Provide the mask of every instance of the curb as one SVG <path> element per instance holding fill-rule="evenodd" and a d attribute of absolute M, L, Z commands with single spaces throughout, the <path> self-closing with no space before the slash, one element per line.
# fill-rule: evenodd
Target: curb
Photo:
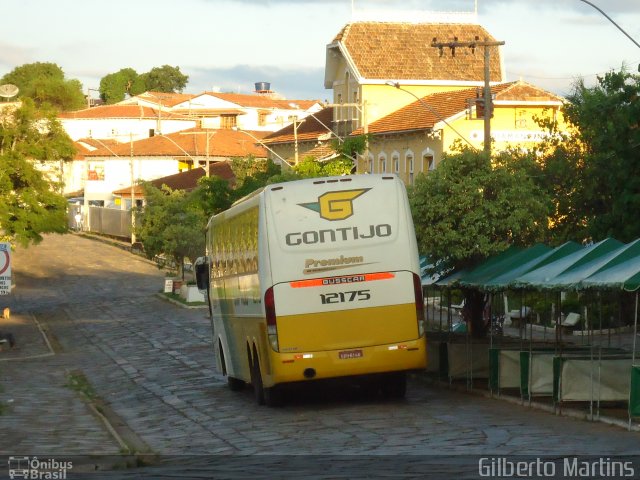
<path fill-rule="evenodd" d="M 205 304 L 201 305 L 191 305 L 180 302 L 168 297 L 161 293 L 156 293 L 155 296 L 175 305 L 183 308 L 190 309 L 205 309 L 209 307 Z"/>

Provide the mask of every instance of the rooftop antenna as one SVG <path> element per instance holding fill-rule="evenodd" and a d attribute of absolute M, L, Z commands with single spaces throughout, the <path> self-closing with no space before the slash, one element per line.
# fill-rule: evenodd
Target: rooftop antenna
<path fill-rule="evenodd" d="M 18 87 L 12 84 L 2 84 L 4 85 L 0 85 L 0 97 L 9 99 L 17 95 L 19 91 Z"/>

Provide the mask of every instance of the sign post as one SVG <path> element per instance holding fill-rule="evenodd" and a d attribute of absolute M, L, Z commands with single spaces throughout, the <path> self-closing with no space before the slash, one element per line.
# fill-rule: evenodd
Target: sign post
<path fill-rule="evenodd" d="M 0 295 L 6 295 L 10 294 L 11 290 L 11 247 L 10 243 L 6 242 L 0 242 Z"/>

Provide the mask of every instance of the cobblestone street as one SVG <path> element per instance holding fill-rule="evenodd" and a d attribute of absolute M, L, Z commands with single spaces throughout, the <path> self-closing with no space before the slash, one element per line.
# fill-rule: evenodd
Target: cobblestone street
<path fill-rule="evenodd" d="M 185 309 L 158 297 L 163 284 L 163 273 L 156 266 L 119 248 L 76 235 L 48 236 L 41 245 L 14 253 L 12 268 L 16 286 L 11 296 L 2 299 L 12 312 L 11 320 L 0 324 L 0 331 L 14 331 L 18 347 L 0 353 L 0 402 L 4 408 L 0 420 L 0 454 L 7 456 L 119 455 L 129 450 L 156 455 L 160 465 L 117 473 L 125 478 L 160 478 L 160 474 L 213 479 L 211 472 L 226 468 L 217 478 L 249 478 L 268 464 L 282 472 L 291 456 L 302 455 L 323 470 L 324 458 L 349 455 L 353 466 L 362 472 L 373 465 L 370 456 L 397 460 L 381 467 L 379 473 L 409 472 L 408 478 L 450 478 L 464 466 L 467 473 L 457 478 L 478 478 L 477 461 L 468 455 L 639 455 L 639 434 L 608 425 L 561 417 L 493 399 L 470 395 L 431 385 L 418 376 L 411 379 L 406 401 L 389 401 L 364 398 L 351 391 L 304 388 L 284 408 L 270 409 L 256 405 L 250 387 L 239 393 L 228 390 L 224 376 L 215 370 L 207 308 Z M 417 459 L 435 455 L 448 460 L 441 477 L 424 475 L 418 470 Z M 77 374 L 87 379 L 96 401 L 88 402 L 69 383 Z M 326 478 L 339 478 L 338 466 L 326 467 Z M 101 469 L 109 467 L 112 458 L 95 459 Z"/>

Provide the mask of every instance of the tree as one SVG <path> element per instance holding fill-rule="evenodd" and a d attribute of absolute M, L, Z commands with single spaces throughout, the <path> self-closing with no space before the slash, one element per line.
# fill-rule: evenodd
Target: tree
<path fill-rule="evenodd" d="M 181 190 L 172 190 L 166 186 L 161 190 L 148 183 L 144 183 L 143 188 L 146 200 L 146 205 L 144 211 L 140 213 L 141 223 L 136 232 L 144 248 L 145 254 L 149 259 L 161 254 L 169 255 L 175 262 L 178 267 L 178 273 L 184 280 L 184 258 L 193 260 L 204 254 L 205 230 L 207 217 L 193 195 Z"/>
<path fill-rule="evenodd" d="M 198 183 L 198 187 L 194 192 L 194 198 L 207 217 L 214 215 L 229 208 L 233 202 L 234 195 L 231 187 L 228 181 L 215 175 L 210 177 L 202 177 Z"/>
<path fill-rule="evenodd" d="M 574 180 L 579 187 L 574 193 L 572 201 L 574 206 L 583 212 L 587 233 L 591 238 L 600 239 L 612 236 L 626 243 L 640 236 L 640 225 L 637 221 L 637 213 L 640 208 L 640 164 L 637 159 L 640 145 L 640 75 L 627 73 L 624 69 L 619 72 L 610 72 L 599 78 L 596 86 L 587 88 L 581 80 L 576 84 L 564 110 L 565 115 L 569 122 L 576 127 L 577 134 L 567 141 L 568 148 L 582 151 L 582 158 L 573 158 L 575 167 L 579 174 Z"/>
<path fill-rule="evenodd" d="M 353 166 L 352 160 L 341 156 L 326 162 L 318 162 L 314 157 L 305 157 L 289 171 L 281 172 L 269 178 L 267 183 L 278 183 L 298 180 L 306 178 L 312 178 L 326 176 L 337 176 L 350 174 L 352 170 Z"/>
<path fill-rule="evenodd" d="M 161 67 L 154 67 L 148 72 L 141 75 L 146 90 L 149 91 L 163 92 L 167 93 L 182 92 L 188 83 L 188 76 L 181 73 L 179 66 L 173 67 L 168 65 L 164 65 Z"/>
<path fill-rule="evenodd" d="M 548 216 L 552 210 L 549 196 L 532 180 L 531 171 L 536 168 L 533 158 L 514 152 L 505 152 L 491 159 L 482 152 L 463 147 L 459 153 L 445 154 L 442 161 L 436 170 L 426 175 L 418 175 L 409 196 L 420 251 L 427 253 L 435 266 L 434 273 L 443 273 L 474 267 L 487 258 L 503 251 L 512 245 L 527 245 L 544 238 Z M 474 336 L 485 336 L 486 330 L 482 316 L 482 298 L 477 291 L 466 289 L 465 301 L 470 313 L 471 328 Z"/>
<path fill-rule="evenodd" d="M 126 94 L 133 96 L 138 95 L 146 91 L 152 91 L 169 93 L 178 92 L 182 92 L 186 86 L 188 81 L 188 76 L 181 73 L 179 67 L 172 67 L 168 65 L 160 67 L 154 67 L 148 72 L 139 74 L 132 68 L 124 68 L 115 73 L 111 73 L 102 78 L 100 82 L 100 97 L 108 104 L 113 104 L 124 100 Z"/>
<path fill-rule="evenodd" d="M 332 141 L 332 146 L 339 155 L 338 160 L 342 160 L 344 168 L 350 167 L 349 171 L 344 173 L 350 173 L 353 169 L 355 160 L 357 155 L 361 155 L 365 150 L 369 141 L 369 135 L 360 135 L 353 137 L 345 137 L 342 141 L 336 140 Z"/>
<path fill-rule="evenodd" d="M 66 199 L 58 193 L 60 186 L 34 166 L 39 161 L 61 161 L 70 160 L 75 153 L 73 143 L 63 130 L 56 118 L 54 111 L 37 110 L 30 99 L 24 99 L 21 107 L 11 114 L 4 114 L 0 119 L 0 161 L 2 165 L 0 172 L 0 234 L 4 240 L 20 244 L 24 246 L 41 241 L 43 233 L 62 233 L 67 232 Z"/>
<path fill-rule="evenodd" d="M 117 72 L 109 74 L 101 79 L 99 89 L 102 100 L 107 104 L 113 104 L 124 100 L 126 94 L 132 95 L 137 95 L 144 92 L 146 88 L 143 78 L 132 68 L 123 68 Z"/>
<path fill-rule="evenodd" d="M 281 170 L 279 166 L 275 164 L 270 160 L 260 160 L 250 157 L 240 160 L 233 160 L 232 167 L 236 180 L 236 186 L 233 191 L 232 200 L 235 201 L 271 183 L 271 178 L 279 174 Z M 240 167 L 242 163 L 248 167 Z M 241 174 L 244 170 L 245 174 Z"/>
<path fill-rule="evenodd" d="M 537 184 L 546 191 L 551 198 L 553 209 L 549 223 L 548 242 L 554 245 L 559 245 L 568 241 L 586 239 L 589 235 L 586 228 L 587 224 L 587 217 L 580 197 L 582 193 L 582 177 L 584 168 L 585 148 L 584 144 L 576 141 L 578 133 L 574 126 L 567 132 L 560 132 L 556 121 L 544 121 L 539 124 L 548 131 L 549 135 L 533 152 L 540 168 L 537 172 L 532 172 L 532 177 Z"/>
<path fill-rule="evenodd" d="M 64 73 L 60 67 L 53 63 L 45 63 L 37 62 L 17 67 L 9 73 L 3 76 L 0 82 L 15 84 L 19 89 L 19 98 L 32 98 L 38 108 L 48 105 L 62 111 L 73 110 L 81 108 L 85 105 L 85 99 L 80 81 L 76 79 L 66 79 Z"/>

